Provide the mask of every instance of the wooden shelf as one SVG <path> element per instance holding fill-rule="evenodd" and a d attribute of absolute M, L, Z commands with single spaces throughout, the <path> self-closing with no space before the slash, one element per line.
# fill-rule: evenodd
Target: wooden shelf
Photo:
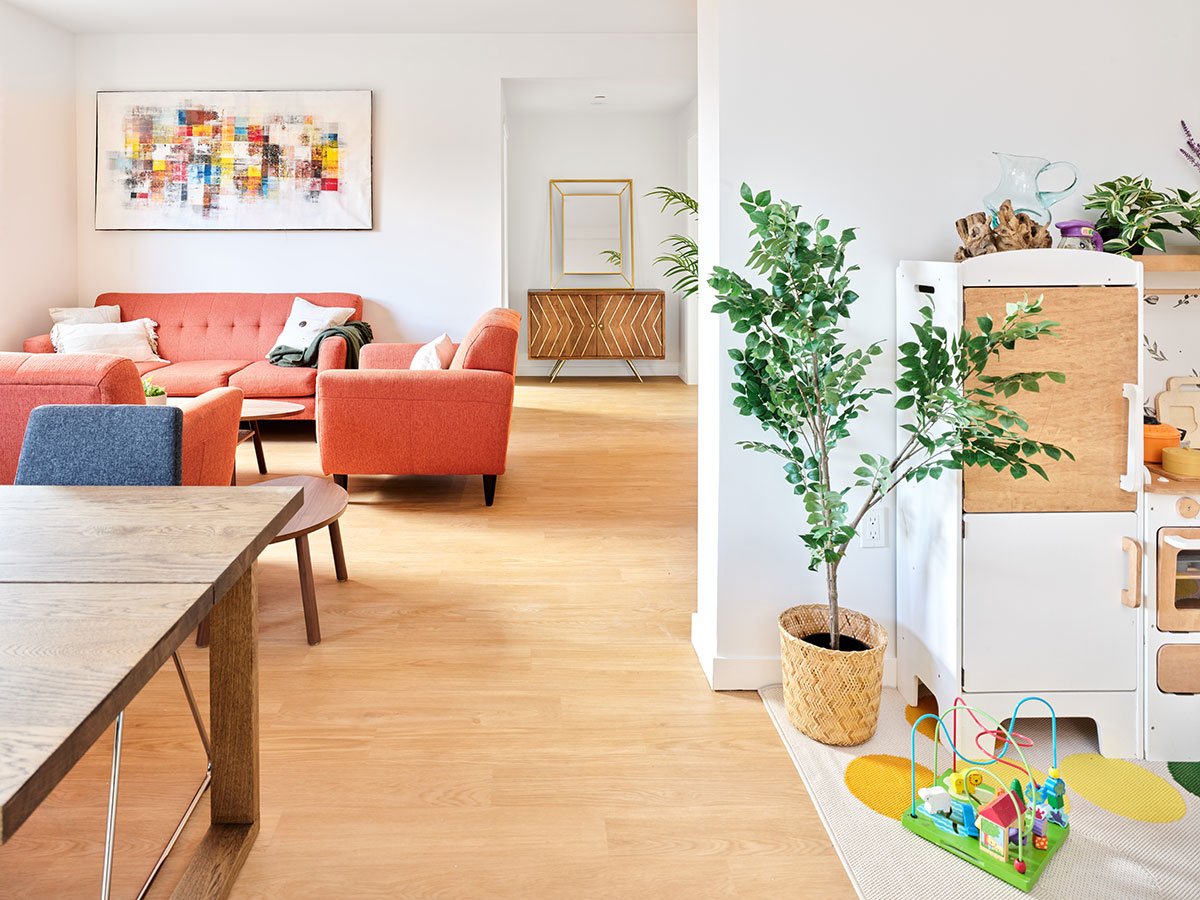
<path fill-rule="evenodd" d="M 1147 254 L 1131 257 L 1134 261 L 1142 262 L 1145 272 L 1200 272 L 1200 253 L 1194 254 Z"/>

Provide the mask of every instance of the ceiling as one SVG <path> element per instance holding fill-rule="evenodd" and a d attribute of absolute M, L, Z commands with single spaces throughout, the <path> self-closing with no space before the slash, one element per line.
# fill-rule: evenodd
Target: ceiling
<path fill-rule="evenodd" d="M 668 112 L 680 110 L 696 95 L 696 81 L 691 78 L 665 78 L 652 81 L 581 78 L 547 78 L 543 79 L 504 79 L 503 84 L 506 107 L 509 114 L 559 114 L 573 112 Z M 603 95 L 606 99 L 601 105 L 593 102 L 596 95 Z"/>
<path fill-rule="evenodd" d="M 13 4 L 75 33 L 524 33 L 690 33 L 696 30 L 695 0 L 451 0 L 340 0 L 332 5 L 326 0 L 290 0 L 285 4 L 272 3 L 248 4 L 241 0 L 170 0 L 154 3 L 143 0 L 9 0 Z"/>

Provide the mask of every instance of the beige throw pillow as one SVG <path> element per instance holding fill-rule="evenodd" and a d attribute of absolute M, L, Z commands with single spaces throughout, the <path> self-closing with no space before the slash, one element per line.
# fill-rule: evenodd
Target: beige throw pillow
<path fill-rule="evenodd" d="M 128 322 L 64 324 L 56 326 L 57 334 L 56 350 L 63 354 L 107 354 L 125 357 L 136 362 L 149 361 L 164 361 L 157 354 L 156 323 L 147 317 Z"/>
<path fill-rule="evenodd" d="M 58 344 L 58 326 L 65 324 L 108 323 L 116 323 L 120 321 L 120 307 L 113 305 L 90 307 L 49 308 L 49 312 L 52 322 L 50 334 L 52 344 L 57 350 Z"/>
<path fill-rule="evenodd" d="M 313 304 L 300 297 L 296 297 L 288 318 L 272 349 L 284 347 L 302 351 L 308 348 L 314 338 L 322 331 L 331 327 L 343 325 L 355 311 L 354 307 L 348 308 L 326 307 Z"/>
<path fill-rule="evenodd" d="M 410 370 L 441 370 L 448 369 L 453 358 L 455 350 L 452 342 L 447 333 L 443 333 L 441 336 L 419 348 L 410 365 Z"/>

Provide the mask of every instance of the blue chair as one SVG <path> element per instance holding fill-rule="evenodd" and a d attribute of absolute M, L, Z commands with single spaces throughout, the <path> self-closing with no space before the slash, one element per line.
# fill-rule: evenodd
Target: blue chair
<path fill-rule="evenodd" d="M 182 481 L 183 410 L 169 406 L 104 405 L 49 405 L 35 408 L 30 414 L 19 459 L 15 485 L 117 486 L 179 486 Z M 211 755 L 209 738 L 180 657 L 173 651 L 172 658 L 208 760 L 207 771 L 188 808 L 152 870 L 139 896 L 145 896 L 211 780 Z M 110 893 L 124 710 L 116 718 L 101 897 L 108 900 Z"/>
<path fill-rule="evenodd" d="M 94 405 L 52 405 L 37 407 L 30 413 L 14 482 L 19 485 L 127 486 L 166 486 L 182 484 L 182 454 L 183 414 L 181 409 L 170 406 Z"/>

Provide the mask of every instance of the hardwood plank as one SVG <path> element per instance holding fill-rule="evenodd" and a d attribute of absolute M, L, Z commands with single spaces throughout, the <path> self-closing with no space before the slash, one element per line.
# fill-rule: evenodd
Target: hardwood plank
<path fill-rule="evenodd" d="M 158 670 L 212 606 L 212 589 L 205 585 L 183 584 L 108 585 L 0 583 L 0 842 L 7 841 Z"/>
<path fill-rule="evenodd" d="M 53 487 L 7 486 L 0 490 L 0 582 L 159 583 L 167 572 L 171 582 L 212 584 L 218 596 L 224 594 L 301 506 L 301 489 L 265 487 L 250 493 L 234 487 Z"/>
<path fill-rule="evenodd" d="M 1039 393 L 1023 392 L 1004 402 L 1028 421 L 1030 436 L 1064 447 L 1075 455 L 1075 460 L 1038 459 L 1047 472 L 1048 481 L 1032 473 L 1019 480 L 987 468 L 970 467 L 963 470 L 963 503 L 965 512 L 1130 511 L 1136 509 L 1137 495 L 1120 490 L 1119 477 L 1125 472 L 1128 428 L 1128 402 L 1122 395 L 1123 383 L 1137 383 L 1139 343 L 1127 339 L 1137 328 L 1139 301 L 1135 287 L 1027 288 L 969 288 L 964 291 L 965 321 L 974 329 L 976 318 L 986 314 L 998 322 L 1005 314 L 1005 304 L 1044 295 L 1043 318 L 1060 323 L 1059 336 L 1021 344 L 987 369 L 988 375 L 1002 375 L 1020 371 L 1059 371 L 1067 375 L 1064 385 L 1043 380 Z"/>
<path fill-rule="evenodd" d="M 576 378 L 550 386 L 542 379 L 519 380 L 503 502 L 486 510 L 475 478 L 356 478 L 349 508 L 340 521 L 354 577 L 338 583 L 327 541 L 312 542 L 313 567 L 321 603 L 323 644 L 309 647 L 296 594 L 296 554 L 288 543 L 267 547 L 259 562 L 262 827 L 232 893 L 237 898 L 425 897 L 560 898 L 578 900 L 817 897 L 832 900 L 855 897 L 800 780 L 756 694 L 710 692 L 689 643 L 690 616 L 695 607 L 695 391 L 674 379 L 649 379 L 635 390 L 621 380 Z M 203 758 L 177 680 L 169 667 L 149 683 L 127 712 L 114 896 L 134 896 L 192 788 Z M 103 737 L 0 854 L 0 883 L 33 900 L 90 894 L 97 885 L 110 750 Z M 272 474 L 320 474 L 310 424 L 264 424 Z M 154 896 L 167 897 L 208 825 L 202 806 L 162 874 Z M 203 709 L 207 706 L 208 655 L 187 643 L 181 650 Z M 256 480 L 253 448 L 238 449 L 241 480 Z"/>

